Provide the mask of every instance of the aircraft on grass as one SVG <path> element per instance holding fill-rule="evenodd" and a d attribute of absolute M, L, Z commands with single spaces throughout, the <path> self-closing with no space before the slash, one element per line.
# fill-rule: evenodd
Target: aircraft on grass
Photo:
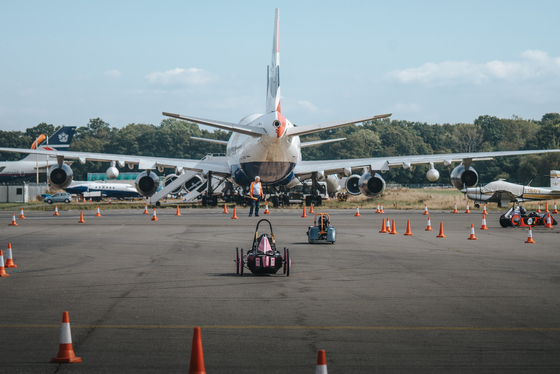
<path fill-rule="evenodd" d="M 305 202 L 318 204 L 322 201 L 317 192 L 317 181 L 338 176 L 347 176 L 346 188 L 349 194 L 357 195 L 361 193 L 371 197 L 382 195 L 386 183 L 379 173 L 398 167 L 409 169 L 419 164 L 429 164 L 430 168 L 426 176 L 432 182 L 439 178 L 439 172 L 433 165 L 440 163 L 448 165 L 454 162 L 462 162 L 451 173 L 452 184 L 459 189 L 476 186 L 479 176 L 471 165 L 473 161 L 489 160 L 498 156 L 559 152 L 560 150 L 536 150 L 422 155 L 315 161 L 302 161 L 301 148 L 344 140 L 344 138 L 306 142 L 301 142 L 299 136 L 388 117 L 392 114 L 372 115 L 350 120 L 295 126 L 281 112 L 279 42 L 279 10 L 275 9 L 272 50 L 272 60 L 267 72 L 266 108 L 264 114 L 251 114 L 234 123 L 200 118 L 164 112 L 165 116 L 176 118 L 233 132 L 230 139 L 226 141 L 211 139 L 198 139 L 226 146 L 226 156 L 209 155 L 201 160 L 178 159 L 128 155 L 59 151 L 47 152 L 0 147 L 0 151 L 22 152 L 48 154 L 57 157 L 57 164 L 50 169 L 50 183 L 60 188 L 67 187 L 72 180 L 72 170 L 63 160 L 79 160 L 82 164 L 89 160 L 112 162 L 107 174 L 110 178 L 118 175 L 117 163 L 120 167 L 138 167 L 142 171 L 136 179 L 136 187 L 139 193 L 155 202 L 190 179 L 185 170 L 195 171 L 207 181 L 207 198 L 212 196 L 212 179 L 217 176 L 242 187 L 248 186 L 258 174 L 261 178 L 261 182 L 271 192 L 271 201 L 285 198 L 286 189 L 311 177 L 314 194 Z M 159 179 L 154 170 L 164 172 L 165 168 L 174 169 L 174 180 L 158 192 Z"/>
<path fill-rule="evenodd" d="M 462 189 L 461 192 L 465 193 L 469 199 L 473 200 L 477 203 L 498 203 L 498 207 L 503 207 L 508 206 L 509 202 L 537 201 L 559 199 L 560 197 L 560 171 L 556 170 L 550 170 L 550 188 L 526 186 L 507 182 L 503 180 L 495 181 L 481 187 L 474 187 Z"/>

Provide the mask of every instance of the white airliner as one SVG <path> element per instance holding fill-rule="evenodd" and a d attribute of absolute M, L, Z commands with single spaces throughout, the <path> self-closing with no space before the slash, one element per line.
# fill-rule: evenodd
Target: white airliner
<path fill-rule="evenodd" d="M 116 166 L 133 168 L 136 164 L 143 171 L 136 180 L 136 188 L 142 196 L 152 196 L 155 200 L 177 188 L 187 177 L 189 173 L 181 174 L 185 169 L 201 173 L 210 182 L 214 176 L 224 177 L 240 186 L 246 186 L 258 175 L 265 186 L 278 189 L 296 184 L 301 180 L 312 178 L 313 183 L 333 175 L 348 176 L 346 186 L 348 193 L 356 195 L 362 193 L 371 197 L 381 194 L 385 188 L 385 182 L 377 171 L 386 171 L 390 168 L 401 167 L 408 169 L 418 164 L 430 164 L 427 180 L 436 181 L 440 173 L 433 167 L 437 162 L 448 166 L 453 162 L 462 162 L 451 173 L 452 183 L 459 189 L 475 186 L 479 177 L 471 165 L 472 161 L 490 160 L 494 157 L 501 156 L 559 152 L 560 149 L 423 155 L 315 161 L 302 161 L 301 148 L 342 140 L 338 139 L 323 140 L 301 143 L 299 136 L 388 117 L 390 114 L 363 117 L 349 120 L 299 126 L 294 126 L 281 112 L 280 97 L 279 30 L 279 9 L 275 10 L 271 66 L 268 67 L 266 106 L 265 113 L 248 115 L 238 123 L 225 122 L 169 113 L 163 115 L 233 132 L 228 142 L 206 138 L 201 140 L 226 145 L 226 157 L 206 157 L 201 160 L 193 160 L 126 155 L 60 151 L 50 152 L 8 148 L 0 148 L 0 151 L 22 152 L 55 155 L 58 161 L 50 170 L 50 183 L 62 189 L 72 182 L 72 169 L 62 161 L 66 159 L 79 160 L 82 164 L 89 160 L 111 162 L 111 166 L 107 171 L 108 176 L 115 177 L 119 174 Z M 179 176 L 171 183 L 154 195 L 159 186 L 159 179 L 153 170 L 157 169 L 163 172 L 165 168 L 171 168 Z"/>
<path fill-rule="evenodd" d="M 85 192 L 99 192 L 102 197 L 123 198 L 130 198 L 141 197 L 140 195 L 134 186 L 128 183 L 109 183 L 102 181 L 72 181 L 65 189 L 66 192 L 73 194 L 82 194 Z"/>

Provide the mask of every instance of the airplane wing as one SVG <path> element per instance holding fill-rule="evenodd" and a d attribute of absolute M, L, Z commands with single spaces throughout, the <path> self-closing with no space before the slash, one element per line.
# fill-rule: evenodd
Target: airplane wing
<path fill-rule="evenodd" d="M 360 123 L 389 117 L 393 114 L 384 114 L 371 117 L 359 118 L 359 119 L 339 121 L 324 123 L 292 127 L 287 128 L 286 132 L 286 136 L 299 136 L 308 134 L 346 126 L 351 124 Z"/>
<path fill-rule="evenodd" d="M 208 156 L 201 160 L 180 159 L 142 156 L 81 152 L 37 150 L 0 147 L 0 151 L 34 154 L 50 155 L 53 159 L 53 164 L 57 162 L 56 160 L 59 156 L 65 160 L 79 160 L 82 164 L 88 161 L 96 161 L 109 162 L 114 161 L 118 163 L 121 168 L 127 165 L 137 165 L 139 169 L 144 170 L 150 169 L 151 170 L 161 167 L 172 168 L 181 168 L 191 170 L 204 172 L 211 171 L 220 175 L 225 176 L 230 174 L 230 170 L 226 157 L 220 156 Z"/>
<path fill-rule="evenodd" d="M 219 128 L 223 130 L 241 133 L 247 135 L 254 137 L 259 137 L 265 134 L 264 128 L 242 125 L 226 122 L 212 120 L 180 115 L 171 113 L 163 112 L 162 114 L 165 116 L 176 118 L 196 123 L 214 127 Z"/>

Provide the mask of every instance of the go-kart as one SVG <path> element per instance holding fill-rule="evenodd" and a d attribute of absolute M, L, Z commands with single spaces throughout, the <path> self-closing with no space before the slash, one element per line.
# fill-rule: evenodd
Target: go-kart
<path fill-rule="evenodd" d="M 325 213 L 317 213 L 314 218 L 314 226 L 309 226 L 307 233 L 309 243 L 329 243 L 333 244 L 336 240 L 336 229 L 330 225 L 330 216 Z"/>
<path fill-rule="evenodd" d="M 254 274 L 276 274 L 281 267 L 285 275 L 290 276 L 291 261 L 288 248 L 284 248 L 283 255 L 276 249 L 276 245 L 271 223 L 266 219 L 261 219 L 257 224 L 251 249 L 244 256 L 243 249 L 236 248 L 236 259 L 235 257 L 237 275 L 243 276 L 245 266 Z M 259 236 L 258 231 L 260 223 L 264 221 L 268 223 L 270 228 L 270 233 L 264 233 Z"/>
<path fill-rule="evenodd" d="M 545 225 L 545 221 L 548 216 L 548 213 L 528 212 L 524 207 L 520 206 L 516 207 L 512 206 L 509 210 L 500 217 L 500 225 L 505 228 L 510 226 L 517 227 L 525 227 L 534 226 Z M 557 225 L 558 223 L 551 214 L 552 225 Z"/>

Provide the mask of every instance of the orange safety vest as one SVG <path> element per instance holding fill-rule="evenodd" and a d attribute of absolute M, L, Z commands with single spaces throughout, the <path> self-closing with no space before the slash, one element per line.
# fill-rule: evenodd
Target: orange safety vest
<path fill-rule="evenodd" d="M 255 182 L 253 182 L 251 183 L 250 192 L 250 196 L 253 196 L 253 190 Z M 261 182 L 259 182 L 257 183 L 261 186 L 260 191 L 260 195 L 262 198 L 263 194 L 262 190 L 262 186 Z"/>

